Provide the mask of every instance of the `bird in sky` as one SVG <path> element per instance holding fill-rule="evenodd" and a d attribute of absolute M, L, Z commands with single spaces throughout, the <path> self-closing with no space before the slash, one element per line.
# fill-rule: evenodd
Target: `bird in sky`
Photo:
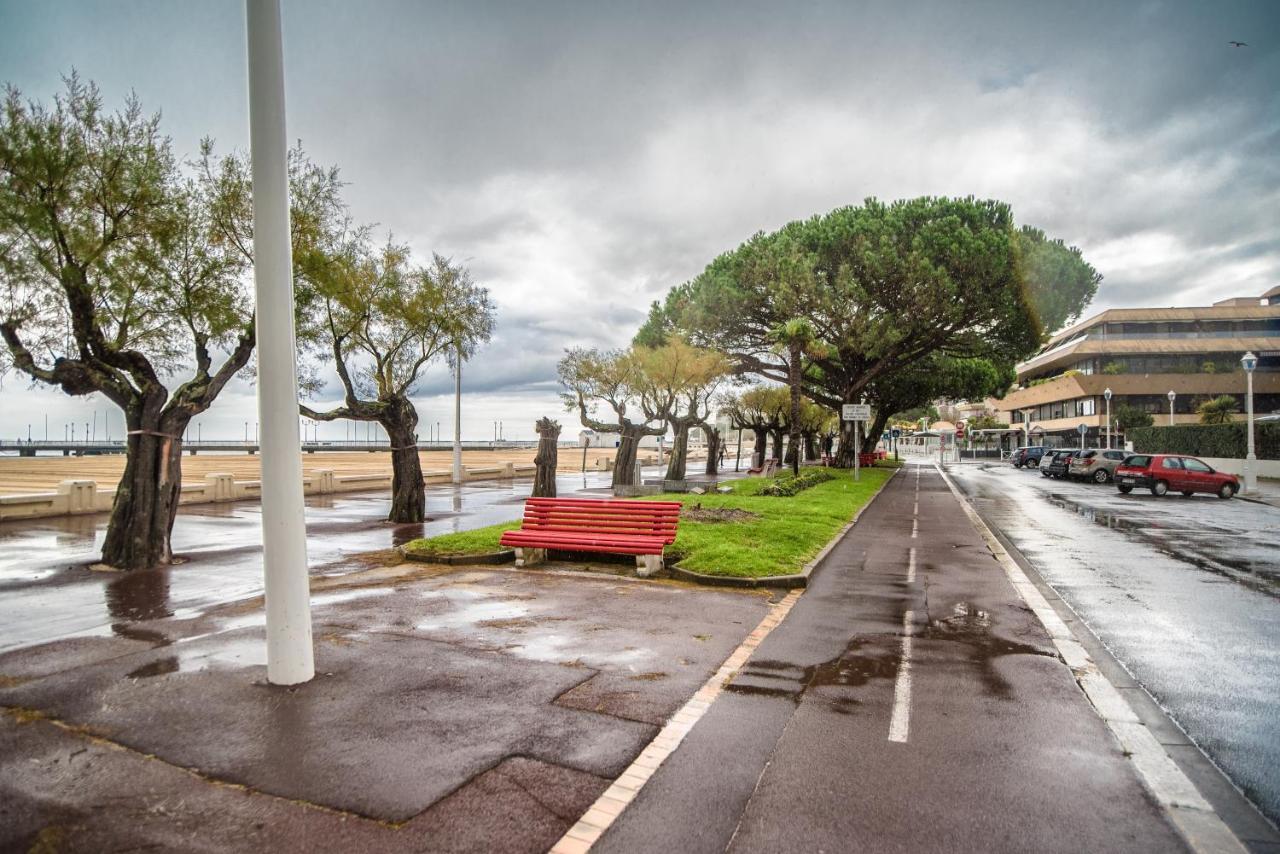
<path fill-rule="evenodd" d="M 1229 45 L 1237 48 L 1246 47 L 1248 46 L 1247 43 L 1242 42 L 1232 40 L 1234 41 L 1229 41 Z"/>

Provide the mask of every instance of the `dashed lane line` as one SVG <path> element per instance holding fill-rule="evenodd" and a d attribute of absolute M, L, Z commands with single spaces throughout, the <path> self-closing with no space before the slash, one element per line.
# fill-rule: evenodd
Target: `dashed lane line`
<path fill-rule="evenodd" d="M 914 617 L 914 611 L 908 609 L 903 616 L 903 632 L 901 646 L 900 661 L 895 681 L 894 700 L 888 735 L 889 742 L 906 743 L 909 739 L 911 695 L 911 663 Z"/>

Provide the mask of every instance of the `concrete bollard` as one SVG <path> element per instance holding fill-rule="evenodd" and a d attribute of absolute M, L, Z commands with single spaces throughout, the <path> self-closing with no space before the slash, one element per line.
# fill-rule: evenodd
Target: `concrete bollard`
<path fill-rule="evenodd" d="M 90 480 L 65 480 L 60 482 L 57 488 L 57 493 L 61 496 L 66 496 L 67 514 L 79 514 L 92 513 L 96 511 L 96 502 L 97 482 Z"/>
<path fill-rule="evenodd" d="M 205 487 L 206 499 L 215 502 L 227 502 L 235 500 L 235 487 L 233 475 L 229 473 L 208 473 L 205 477 Z"/>
<path fill-rule="evenodd" d="M 320 494 L 333 494 L 336 490 L 335 472 L 332 470 L 317 470 L 312 473 L 313 487 L 314 491 Z"/>

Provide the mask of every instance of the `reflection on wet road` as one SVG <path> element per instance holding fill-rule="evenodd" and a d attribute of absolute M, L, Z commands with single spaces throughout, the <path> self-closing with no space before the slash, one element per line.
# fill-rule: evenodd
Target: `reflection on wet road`
<path fill-rule="evenodd" d="M 1208 496 L 1158 498 L 1138 492 L 1125 496 L 1109 485 L 1077 484 L 994 464 L 963 464 L 948 469 L 990 524 L 998 527 L 1119 660 L 1190 736 L 1274 822 L 1280 819 L 1280 510 L 1269 506 Z"/>
<path fill-rule="evenodd" d="M 260 504 L 252 502 L 227 503 L 181 507 L 173 535 L 173 552 L 186 562 L 169 568 L 122 574 L 91 571 L 85 567 L 97 559 L 105 533 L 106 515 L 14 521 L 0 524 L 0 651 L 70 636 L 128 634 L 130 623 L 164 617 L 192 618 L 212 606 L 261 594 Z M 457 487 L 427 487 L 427 522 L 414 524 L 391 524 L 384 521 L 389 508 L 389 496 L 379 493 L 312 496 L 307 499 L 308 556 L 312 575 L 338 574 L 365 567 L 347 560 L 351 555 L 391 548 L 418 537 L 476 528 L 520 518 L 531 481 L 483 481 Z M 607 489 L 610 475 L 602 473 L 558 477 L 558 489 L 563 496 L 586 490 L 598 493 Z"/>

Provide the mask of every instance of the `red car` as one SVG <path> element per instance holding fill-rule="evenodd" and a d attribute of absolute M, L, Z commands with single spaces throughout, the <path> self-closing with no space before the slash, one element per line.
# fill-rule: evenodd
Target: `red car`
<path fill-rule="evenodd" d="M 1136 487 L 1148 488 L 1155 496 L 1162 496 L 1171 491 L 1181 492 L 1186 497 L 1198 492 L 1214 494 L 1223 499 L 1231 499 L 1240 489 L 1240 481 L 1235 475 L 1218 472 L 1199 459 L 1187 456 L 1166 454 L 1145 455 L 1135 454 L 1127 457 L 1114 471 L 1114 480 L 1120 493 L 1129 493 Z"/>

